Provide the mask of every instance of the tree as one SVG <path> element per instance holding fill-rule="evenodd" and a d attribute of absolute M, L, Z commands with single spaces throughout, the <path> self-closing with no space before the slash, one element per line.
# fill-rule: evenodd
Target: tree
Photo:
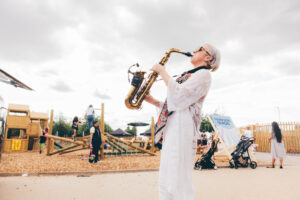
<path fill-rule="evenodd" d="M 136 126 L 133 126 L 132 128 L 132 132 L 135 137 L 137 134 L 137 130 Z"/>
<path fill-rule="evenodd" d="M 110 125 L 104 122 L 104 132 L 109 133 L 113 131 L 113 130 Z M 101 126 L 101 122 L 100 121 L 99 126 Z"/>
<path fill-rule="evenodd" d="M 131 129 L 128 125 L 125 131 L 135 136 L 137 135 L 137 130 L 135 126 L 134 125 Z"/>
<path fill-rule="evenodd" d="M 73 135 L 72 124 L 66 121 L 66 120 L 61 113 L 58 119 L 58 121 L 54 121 L 53 126 L 53 133 L 55 136 L 56 132 L 58 132 L 58 136 L 63 137 L 70 137 Z M 88 128 L 88 124 L 85 120 L 85 122 L 79 124 L 77 136 L 82 137 L 83 135 L 83 131 L 85 136 L 90 135 Z M 114 131 L 113 130 L 109 124 L 105 123 L 104 124 L 104 132 L 108 132 L 107 133 Z M 99 121 L 99 127 L 101 127 L 101 123 L 99 118 L 94 119 L 98 121 Z"/>
<path fill-rule="evenodd" d="M 78 134 L 79 136 L 83 136 L 83 131 L 85 136 L 90 135 L 88 128 L 88 124 L 89 123 L 86 122 L 82 123 L 79 127 Z M 109 133 L 113 131 L 113 130 L 110 125 L 105 122 L 104 123 L 104 132 Z M 101 127 L 101 120 L 99 118 L 95 118 L 95 120 L 99 121 L 99 127 Z"/>
<path fill-rule="evenodd" d="M 201 119 L 200 131 L 203 132 L 213 132 L 214 130 L 207 116 L 202 116 Z"/>
<path fill-rule="evenodd" d="M 53 132 L 54 136 L 58 131 L 58 136 L 63 137 L 71 137 L 73 133 L 72 134 L 72 129 L 69 123 L 65 122 L 66 121 L 62 119 L 64 118 L 60 118 L 59 120 L 54 122 L 53 125 Z"/>
<path fill-rule="evenodd" d="M 78 131 L 78 134 L 76 135 L 81 136 L 83 136 L 83 132 L 84 132 L 84 136 L 90 135 L 89 134 L 88 127 L 88 123 L 86 122 L 82 123 L 79 125 Z"/>

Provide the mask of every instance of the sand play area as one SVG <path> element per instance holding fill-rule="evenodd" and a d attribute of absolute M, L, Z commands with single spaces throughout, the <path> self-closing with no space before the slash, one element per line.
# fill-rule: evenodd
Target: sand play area
<path fill-rule="evenodd" d="M 47 156 L 44 154 L 40 154 L 37 152 L 15 153 L 3 154 L 0 166 L 0 173 L 32 173 L 37 174 L 41 172 L 47 172 L 45 173 L 54 172 L 58 173 L 71 172 L 87 172 L 113 170 L 125 170 L 148 169 L 155 169 L 159 168 L 160 158 L 160 152 L 156 152 L 156 156 L 151 156 L 147 154 L 137 154 L 118 156 L 109 156 L 105 157 L 104 161 L 98 164 L 90 164 L 87 159 L 88 159 L 89 150 L 81 150 L 81 151 L 60 155 Z M 215 159 L 217 166 L 228 166 L 228 160 L 223 157 L 219 157 Z M 263 164 L 263 162 L 259 160 L 258 164 Z M 196 158 L 200 157 L 197 154 Z"/>

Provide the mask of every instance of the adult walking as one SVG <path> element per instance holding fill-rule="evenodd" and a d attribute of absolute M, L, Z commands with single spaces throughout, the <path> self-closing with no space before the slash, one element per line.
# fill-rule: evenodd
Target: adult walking
<path fill-rule="evenodd" d="M 171 78 L 164 66 L 157 64 L 150 69 L 160 75 L 164 81 L 167 87 L 167 99 L 165 103 L 159 101 L 155 99 L 150 95 L 146 96 L 145 100 L 149 103 L 157 107 L 161 108 L 161 113 L 159 118 L 159 122 L 164 122 L 163 126 L 159 125 L 156 127 L 162 127 L 159 132 L 163 134 L 163 141 L 160 165 L 159 178 L 159 200 L 194 200 L 194 192 L 192 182 L 193 163 L 196 151 L 197 141 L 197 137 L 199 133 L 201 112 L 202 106 L 211 84 L 211 76 L 210 71 L 215 71 L 219 68 L 220 58 L 219 51 L 211 45 L 205 44 L 197 50 L 193 52 L 194 54 L 191 58 L 191 62 L 195 68 L 184 73 L 176 81 Z"/>
<path fill-rule="evenodd" d="M 272 165 L 267 167 L 270 168 L 275 168 L 275 163 L 276 159 L 279 159 L 280 161 L 280 169 L 284 168 L 283 167 L 283 159 L 285 158 L 286 154 L 285 147 L 283 141 L 283 136 L 280 128 L 277 122 L 272 122 L 272 132 L 270 137 L 269 138 L 269 142 L 271 142 L 271 149 L 272 161 Z"/>

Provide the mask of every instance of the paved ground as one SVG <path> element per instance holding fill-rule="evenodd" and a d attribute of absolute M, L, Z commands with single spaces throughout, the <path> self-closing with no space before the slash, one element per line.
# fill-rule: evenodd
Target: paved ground
<path fill-rule="evenodd" d="M 300 167 L 300 154 L 287 154 L 287 155 L 284 161 L 284 164 L 291 166 L 299 165 Z M 257 152 L 256 151 L 255 156 L 257 159 L 257 160 L 269 162 L 271 163 L 272 157 L 271 159 L 271 154 L 269 153 Z M 276 164 L 279 165 L 279 161 L 277 159 Z"/>
<path fill-rule="evenodd" d="M 141 172 L 139 173 L 105 174 L 87 177 L 69 176 L 17 177 L 4 177 L 0 178 L 0 200 L 7 200 L 24 199 L 33 200 L 37 199 L 50 200 L 56 199 L 71 200 L 102 199 L 107 200 L 149 200 L 157 199 L 157 187 L 158 172 Z M 272 169 L 268 169 L 264 167 L 260 167 L 254 170 L 249 168 L 245 169 L 225 169 L 198 171 L 194 171 L 195 199 L 238 200 L 300 200 L 300 194 L 299 186 L 300 176 L 300 156 L 296 155 L 289 155 L 286 160 L 286 165 L 283 170 L 278 168 Z M 256 153 L 258 159 L 270 160 L 270 154 Z"/>

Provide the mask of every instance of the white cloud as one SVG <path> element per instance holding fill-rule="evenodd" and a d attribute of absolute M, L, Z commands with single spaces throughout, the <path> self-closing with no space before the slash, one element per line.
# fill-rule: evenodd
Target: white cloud
<path fill-rule="evenodd" d="M 295 110 L 299 110 L 299 96 L 297 89 L 299 74 L 299 56 L 300 39 L 298 35 L 300 18 L 300 3 L 295 0 L 284 2 L 280 0 L 266 1 L 214 1 L 156 1 L 99 1 L 95 0 L 87 1 L 26 1 L 22 2 L 3 0 L 0 4 L 0 12 L 3 17 L 0 20 L 1 29 L 0 34 L 0 64 L 2 68 L 35 90 L 35 92 L 24 91 L 8 86 L 0 85 L 0 94 L 7 103 L 27 104 L 36 111 L 49 112 L 53 108 L 57 116 L 60 112 L 70 119 L 74 116 L 82 116 L 89 103 L 99 108 L 105 102 L 105 120 L 115 128 L 126 128 L 126 124 L 132 121 L 144 121 L 149 123 L 152 116 L 156 116 L 156 109 L 145 103 L 140 111 L 128 110 L 124 104 L 124 100 L 131 86 L 127 80 L 127 70 L 130 65 L 137 62 L 146 70 L 159 61 L 167 50 L 174 47 L 186 51 L 192 51 L 204 43 L 210 43 L 218 47 L 222 54 L 221 68 L 213 76 L 213 84 L 204 108 L 205 114 L 220 109 L 233 118 L 237 125 L 274 120 L 277 115 L 275 107 L 279 106 L 282 120 L 296 121 L 299 117 Z M 173 54 L 166 65 L 168 72 L 172 75 L 188 70 L 191 66 L 186 57 Z M 151 90 L 152 94 L 163 101 L 166 95 L 166 88 L 162 82 L 156 82 Z"/>

